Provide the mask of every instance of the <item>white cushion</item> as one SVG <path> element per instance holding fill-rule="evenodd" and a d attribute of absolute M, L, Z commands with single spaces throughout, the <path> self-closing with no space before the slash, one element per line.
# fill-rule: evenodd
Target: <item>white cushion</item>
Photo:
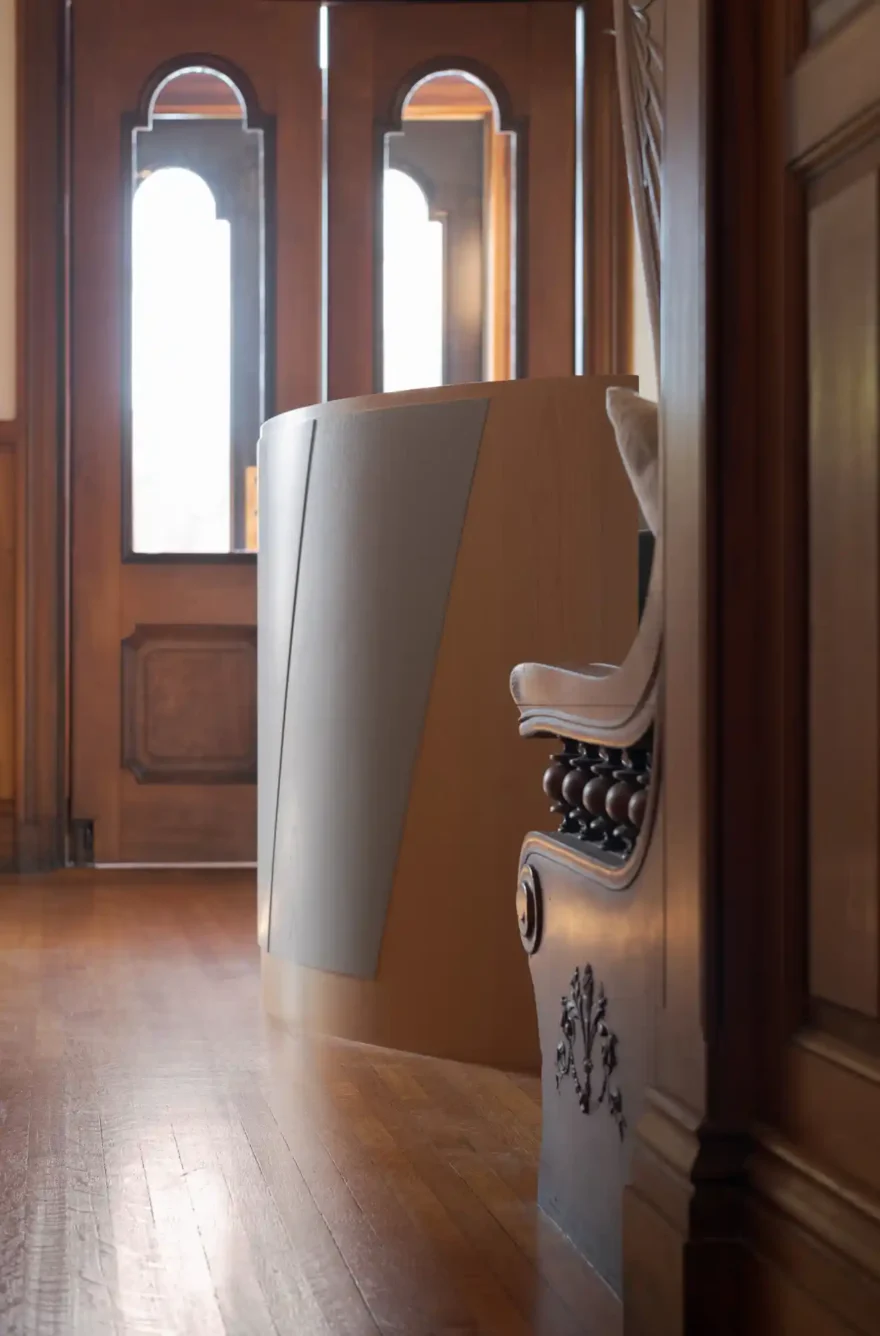
<path fill-rule="evenodd" d="M 623 387 L 609 387 L 606 392 L 606 409 L 614 430 L 619 450 L 645 520 L 655 537 L 659 533 L 660 510 L 658 404 L 640 396 L 635 390 Z"/>

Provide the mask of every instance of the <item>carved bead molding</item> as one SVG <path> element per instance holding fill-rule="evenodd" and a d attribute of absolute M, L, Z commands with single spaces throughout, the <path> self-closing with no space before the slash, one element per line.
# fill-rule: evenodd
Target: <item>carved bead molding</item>
<path fill-rule="evenodd" d="M 646 815 L 652 772 L 652 752 L 647 738 L 645 745 L 625 750 L 564 740 L 562 751 L 553 755 L 543 777 L 543 788 L 551 803 L 551 811 L 561 816 L 559 832 L 576 837 L 600 860 L 615 865 L 623 864 L 631 855 Z"/>
<path fill-rule="evenodd" d="M 572 1079 L 580 1108 L 587 1116 L 600 1105 L 605 1104 L 618 1129 L 620 1140 L 624 1139 L 627 1128 L 620 1089 L 610 1083 L 617 1064 L 617 1037 L 609 1028 L 606 1021 L 607 999 L 602 983 L 596 985 L 593 968 L 588 962 L 582 971 L 577 967 L 572 978 L 568 995 L 561 999 L 562 1010 L 560 1023 L 561 1037 L 556 1049 L 556 1086 L 558 1091 L 563 1080 Z M 602 1079 L 598 1097 L 593 1098 L 595 1051 L 598 1043 Z"/>

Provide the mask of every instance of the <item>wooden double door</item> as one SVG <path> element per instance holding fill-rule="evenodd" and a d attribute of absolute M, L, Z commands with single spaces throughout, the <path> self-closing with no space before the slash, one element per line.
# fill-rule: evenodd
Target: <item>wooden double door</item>
<path fill-rule="evenodd" d="M 373 341 L 380 281 L 374 235 L 383 154 L 378 135 L 410 85 L 445 62 L 487 82 L 520 152 L 518 316 L 535 354 L 518 362 L 518 373 L 567 373 L 573 358 L 574 4 L 367 4 L 329 8 L 301 0 L 73 0 L 72 13 L 69 296 L 70 396 L 70 852 L 74 859 L 105 864 L 250 862 L 256 858 L 256 440 L 264 417 L 296 406 L 378 388 Z M 321 244 L 326 200 L 328 239 Z"/>

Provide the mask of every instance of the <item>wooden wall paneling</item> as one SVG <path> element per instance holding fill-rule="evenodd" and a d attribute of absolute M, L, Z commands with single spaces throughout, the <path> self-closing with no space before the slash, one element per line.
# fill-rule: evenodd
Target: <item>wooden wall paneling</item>
<path fill-rule="evenodd" d="M 19 421 L 16 552 L 16 748 L 15 815 L 18 865 L 24 870 L 47 870 L 63 862 L 66 803 L 65 754 L 64 548 L 65 537 L 62 367 L 65 311 L 62 272 L 62 195 L 64 141 L 59 128 L 63 125 L 65 10 L 62 0 L 37 0 L 17 6 L 19 79 L 18 111 Z"/>
<path fill-rule="evenodd" d="M 256 630 L 255 626 L 207 625 L 138 626 L 122 643 L 123 763 L 140 783 L 256 783 Z"/>
<path fill-rule="evenodd" d="M 617 374 L 632 371 L 633 343 L 632 315 L 635 237 L 625 161 L 615 49 L 613 0 L 595 0 L 585 7 L 584 172 L 584 321 L 585 373 L 590 374 Z"/>
<path fill-rule="evenodd" d="M 804 278 L 809 330 L 809 490 L 807 498 L 810 528 L 809 749 L 810 802 L 803 834 L 809 862 L 808 915 L 810 1027 L 798 1035 L 786 1054 L 778 1125 L 795 1147 L 825 1167 L 838 1193 L 845 1194 L 851 1182 L 862 1185 L 880 1211 L 880 1164 L 873 1130 L 880 1115 L 880 1040 L 878 982 L 877 776 L 878 528 L 880 521 L 877 462 L 880 441 L 880 295 L 878 291 L 880 206 L 880 71 L 864 57 L 863 44 L 877 38 L 880 8 L 864 9 L 798 62 L 789 84 L 789 166 L 807 182 L 809 264 Z M 842 807 L 830 773 L 842 765 L 852 786 L 849 803 Z"/>
<path fill-rule="evenodd" d="M 878 524 L 880 520 L 878 361 L 880 354 L 880 217 L 877 164 L 828 197 L 813 201 L 809 212 L 810 424 L 810 888 L 810 994 L 876 1017 L 880 1003 L 880 946 L 878 908 L 880 777 L 878 757 L 878 634 Z"/>
<path fill-rule="evenodd" d="M 759 586 L 751 600 L 757 639 L 759 713 L 749 731 L 742 706 L 725 747 L 725 775 L 735 774 L 742 804 L 732 840 L 752 844 L 748 873 L 728 894 L 752 900 L 757 951 L 748 959 L 725 932 L 724 959 L 753 981 L 742 1021 L 756 1045 L 749 1063 L 757 1151 L 748 1160 L 744 1227 L 755 1261 L 748 1271 L 749 1329 L 769 1336 L 876 1331 L 880 1322 L 880 1279 L 875 1234 L 880 1214 L 880 1169 L 873 1130 L 880 1116 L 876 968 L 876 787 L 871 758 L 876 749 L 877 555 L 877 334 L 876 131 L 880 89 L 865 52 L 873 20 L 866 9 L 805 55 L 807 10 L 794 4 L 758 7 L 763 119 L 751 137 L 760 167 L 756 328 L 760 412 L 752 430 L 733 408 L 731 454 L 757 442 L 756 487 L 736 503 L 726 478 L 720 489 L 729 526 L 750 521 L 747 541 L 758 549 Z M 748 664 L 741 651 L 726 656 L 738 676 Z M 756 769 L 749 741 L 761 736 L 763 761 Z M 833 786 L 830 772 L 842 763 L 848 778 Z M 748 589 L 741 564 L 735 578 Z M 718 403 L 719 420 L 732 405 Z"/>
<path fill-rule="evenodd" d="M 880 45 L 880 5 L 874 0 L 834 31 L 827 39 L 809 50 L 799 62 L 792 75 L 789 93 L 789 160 L 804 167 L 819 155 L 842 150 L 848 141 L 861 136 L 876 118 L 876 53 Z M 844 69 L 847 77 L 839 77 Z"/>
<path fill-rule="evenodd" d="M 820 41 L 848 19 L 859 9 L 876 2 L 876 0 L 807 0 L 809 15 L 809 37 L 812 42 Z"/>

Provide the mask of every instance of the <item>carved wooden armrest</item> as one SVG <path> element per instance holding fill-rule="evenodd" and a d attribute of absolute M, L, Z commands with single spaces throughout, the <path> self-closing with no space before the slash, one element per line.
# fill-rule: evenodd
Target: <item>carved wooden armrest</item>
<path fill-rule="evenodd" d="M 540 664 L 520 664 L 511 674 L 511 690 L 520 714 L 521 735 L 558 738 L 563 745 L 544 774 L 543 787 L 560 822 L 559 833 L 578 841 L 585 854 L 605 868 L 630 865 L 641 832 L 647 832 L 652 814 L 651 786 L 656 770 L 656 706 L 661 655 L 662 621 L 662 556 L 658 542 L 643 619 L 628 656 L 620 667 L 598 664 L 578 670 Z"/>
<path fill-rule="evenodd" d="M 653 726 L 662 632 L 662 554 L 659 542 L 655 554 L 644 614 L 629 654 L 621 666 L 594 664 L 578 669 L 531 663 L 518 665 L 511 674 L 511 691 L 520 713 L 520 731 L 523 736 L 555 736 L 623 748 L 636 745 Z"/>

